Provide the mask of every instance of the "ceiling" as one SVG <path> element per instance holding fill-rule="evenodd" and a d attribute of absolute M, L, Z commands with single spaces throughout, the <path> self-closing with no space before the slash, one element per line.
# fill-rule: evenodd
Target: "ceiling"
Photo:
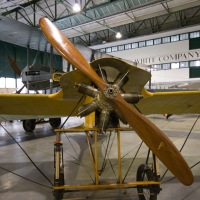
<path fill-rule="evenodd" d="M 122 39 L 125 39 L 142 35 L 150 34 L 162 31 L 194 25 L 200 24 L 200 0 L 32 0 L 0 0 L 0 16 L 11 18 L 34 27 L 38 27 L 38 22 L 40 17 L 45 16 L 55 23 L 64 33 L 69 38 L 75 43 L 87 46 L 99 44 L 116 40 L 115 35 L 117 31 L 121 32 L 123 36 Z M 72 6 L 74 5 L 75 1 L 81 4 L 81 12 L 77 13 L 73 13 Z"/>

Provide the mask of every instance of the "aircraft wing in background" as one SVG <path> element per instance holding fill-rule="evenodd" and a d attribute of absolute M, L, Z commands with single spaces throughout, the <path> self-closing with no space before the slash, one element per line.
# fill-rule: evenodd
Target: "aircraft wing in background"
<path fill-rule="evenodd" d="M 152 93 L 148 92 L 144 89 L 143 92 L 144 97 L 137 105 L 138 109 L 144 114 L 200 114 L 200 91 L 184 91 L 164 92 L 158 92 Z"/>

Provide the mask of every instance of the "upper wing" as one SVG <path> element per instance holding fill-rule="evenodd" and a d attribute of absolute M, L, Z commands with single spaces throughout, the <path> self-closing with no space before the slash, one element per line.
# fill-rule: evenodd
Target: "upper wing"
<path fill-rule="evenodd" d="M 167 92 L 160 92 L 152 93 L 148 92 L 145 90 L 143 90 L 144 99 L 143 99 L 136 105 L 143 114 L 195 114 L 199 114 L 200 112 L 200 91 L 187 91 Z"/>
<path fill-rule="evenodd" d="M 13 19 L 1 16 L 0 17 L 0 27 L 1 25 L 0 34 L 0 40 L 3 41 L 20 46 L 26 47 L 29 46 L 31 50 L 32 49 L 36 49 L 36 50 L 40 49 L 41 51 L 45 51 L 47 48 L 47 41 L 42 32 L 42 31 L 34 27 L 30 26 L 27 25 Z M 50 49 L 47 50 L 50 51 Z M 53 52 L 56 53 L 58 52 Z"/>
<path fill-rule="evenodd" d="M 48 42 L 44 36 L 43 32 L 39 29 L 35 27 L 25 24 L 13 19 L 2 16 L 0 16 L 0 28 L 1 26 L 0 33 L 0 41 L 2 41 L 6 42 L 20 46 L 25 47 L 29 46 L 30 49 L 34 49 L 37 50 L 50 52 L 50 46 L 46 44 L 48 43 Z M 99 51 L 98 50 L 94 50 L 88 47 L 82 46 L 77 44 L 76 46 L 86 59 L 86 60 L 90 62 L 96 59 L 104 57 L 114 57 L 110 55 Z M 133 64 L 137 64 L 131 61 L 127 61 Z M 54 54 L 58 54 L 57 51 L 54 51 Z"/>

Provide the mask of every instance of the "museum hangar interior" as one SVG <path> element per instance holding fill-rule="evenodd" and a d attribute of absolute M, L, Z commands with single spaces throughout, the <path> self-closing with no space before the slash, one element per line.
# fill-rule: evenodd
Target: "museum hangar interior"
<path fill-rule="evenodd" d="M 56 200 L 67 199 L 99 199 L 180 200 L 199 199 L 200 193 L 200 154 L 198 150 L 200 138 L 200 125 L 199 121 L 200 107 L 200 1 L 196 0 L 14 0 L 0 0 L 0 150 L 0 199 Z"/>

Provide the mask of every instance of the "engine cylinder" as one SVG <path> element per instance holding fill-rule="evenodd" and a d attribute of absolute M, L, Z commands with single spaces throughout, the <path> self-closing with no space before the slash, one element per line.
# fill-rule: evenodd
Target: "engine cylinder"
<path fill-rule="evenodd" d="M 126 102 L 134 104 L 138 103 L 141 98 L 142 100 L 143 96 L 141 95 L 136 94 L 138 93 L 124 93 L 126 94 L 122 94 L 122 96 Z"/>
<path fill-rule="evenodd" d="M 114 109 L 114 111 L 116 115 L 121 121 L 122 123 L 127 124 L 127 121 L 123 115 L 116 109 Z"/>
<path fill-rule="evenodd" d="M 99 91 L 95 88 L 91 86 L 83 84 L 82 82 L 81 84 L 77 84 L 74 86 L 78 89 L 76 90 L 81 93 L 89 96 L 94 98 L 95 96 L 98 92 Z"/>
<path fill-rule="evenodd" d="M 98 127 L 101 132 L 105 132 L 109 125 L 110 112 L 106 110 L 102 110 L 100 116 Z"/>
<path fill-rule="evenodd" d="M 97 106 L 96 102 L 91 102 L 88 104 L 86 104 L 80 107 L 78 111 L 78 115 L 81 117 L 85 116 L 93 112 L 97 109 L 98 109 L 98 104 Z"/>

